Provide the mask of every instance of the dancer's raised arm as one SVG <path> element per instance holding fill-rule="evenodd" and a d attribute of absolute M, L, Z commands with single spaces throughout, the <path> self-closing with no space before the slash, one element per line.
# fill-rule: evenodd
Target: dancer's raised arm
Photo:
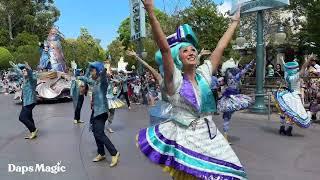
<path fill-rule="evenodd" d="M 211 64 L 212 62 L 213 71 L 217 71 L 216 70 L 219 65 L 225 49 L 227 47 L 231 40 L 240 21 L 240 7 L 236 14 L 232 17 L 231 16 L 232 21 L 231 25 L 229 27 L 222 37 L 219 41 L 217 46 L 210 56 Z"/>
<path fill-rule="evenodd" d="M 305 71 L 309 64 L 310 64 L 310 60 L 315 57 L 314 56 L 312 53 L 311 55 L 305 58 L 305 62 L 304 63 L 301 67 L 300 73 L 300 77 L 305 76 Z"/>
<path fill-rule="evenodd" d="M 173 80 L 174 64 L 169 44 L 168 44 L 166 36 L 163 31 L 158 20 L 157 19 L 154 13 L 154 1 L 152 0 L 142 0 L 142 1 L 149 16 L 150 23 L 152 28 L 152 32 L 154 39 L 160 50 L 162 55 L 163 60 L 164 76 L 164 81 L 165 87 L 169 95 L 172 95 L 174 90 L 173 85 Z"/>
<path fill-rule="evenodd" d="M 159 83 L 161 83 L 162 79 L 161 75 L 152 67 L 146 62 L 142 59 L 133 51 L 127 51 L 127 53 L 128 55 L 133 56 L 148 69 L 154 76 L 158 82 Z"/>

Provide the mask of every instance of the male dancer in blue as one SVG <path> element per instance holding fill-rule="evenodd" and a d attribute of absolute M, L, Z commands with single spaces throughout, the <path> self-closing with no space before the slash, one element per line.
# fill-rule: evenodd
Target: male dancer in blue
<path fill-rule="evenodd" d="M 108 83 L 105 67 L 104 69 L 104 63 L 96 61 L 89 64 L 90 78 L 88 71 L 85 76 L 81 76 L 77 78 L 83 81 L 92 86 L 92 99 L 91 104 L 92 112 L 90 122 L 92 126 L 92 129 L 97 146 L 98 150 L 98 155 L 92 161 L 97 162 L 105 159 L 105 152 L 104 145 L 112 156 L 112 160 L 110 164 L 110 168 L 116 166 L 118 162 L 120 154 L 116 149 L 110 140 L 106 135 L 104 131 L 106 122 L 108 118 L 108 103 L 106 95 L 107 91 Z"/>
<path fill-rule="evenodd" d="M 36 105 L 37 98 L 36 97 L 36 92 L 37 78 L 30 67 L 26 61 L 25 64 L 21 64 L 15 65 L 14 63 L 10 62 L 10 63 L 19 76 L 23 77 L 22 94 L 23 99 L 23 104 L 22 109 L 19 116 L 19 121 L 20 121 L 27 127 L 30 132 L 29 136 L 25 137 L 25 139 L 33 139 L 37 138 L 38 130 L 35 125 L 33 117 L 32 111 Z"/>

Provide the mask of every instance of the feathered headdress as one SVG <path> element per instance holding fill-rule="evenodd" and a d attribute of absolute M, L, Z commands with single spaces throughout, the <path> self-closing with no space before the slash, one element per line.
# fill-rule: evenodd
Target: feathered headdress
<path fill-rule="evenodd" d="M 222 64 L 221 71 L 222 75 L 225 75 L 225 73 L 227 70 L 228 69 L 234 68 L 238 68 L 239 61 L 236 62 L 233 58 L 232 58 L 228 60 Z"/>

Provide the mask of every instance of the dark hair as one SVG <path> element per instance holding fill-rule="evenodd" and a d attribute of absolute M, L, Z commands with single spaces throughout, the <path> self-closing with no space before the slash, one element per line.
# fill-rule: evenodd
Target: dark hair
<path fill-rule="evenodd" d="M 227 83 L 228 79 L 228 74 L 230 73 L 234 76 L 241 71 L 240 70 L 239 68 L 228 68 L 225 73 L 224 80 L 225 83 Z"/>

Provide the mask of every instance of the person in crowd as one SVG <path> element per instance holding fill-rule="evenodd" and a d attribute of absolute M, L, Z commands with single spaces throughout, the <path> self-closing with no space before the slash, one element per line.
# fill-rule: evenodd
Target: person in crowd
<path fill-rule="evenodd" d="M 283 77 L 284 75 L 284 73 L 282 69 L 281 64 L 278 64 L 276 65 L 275 74 L 274 73 L 275 77 Z"/>

